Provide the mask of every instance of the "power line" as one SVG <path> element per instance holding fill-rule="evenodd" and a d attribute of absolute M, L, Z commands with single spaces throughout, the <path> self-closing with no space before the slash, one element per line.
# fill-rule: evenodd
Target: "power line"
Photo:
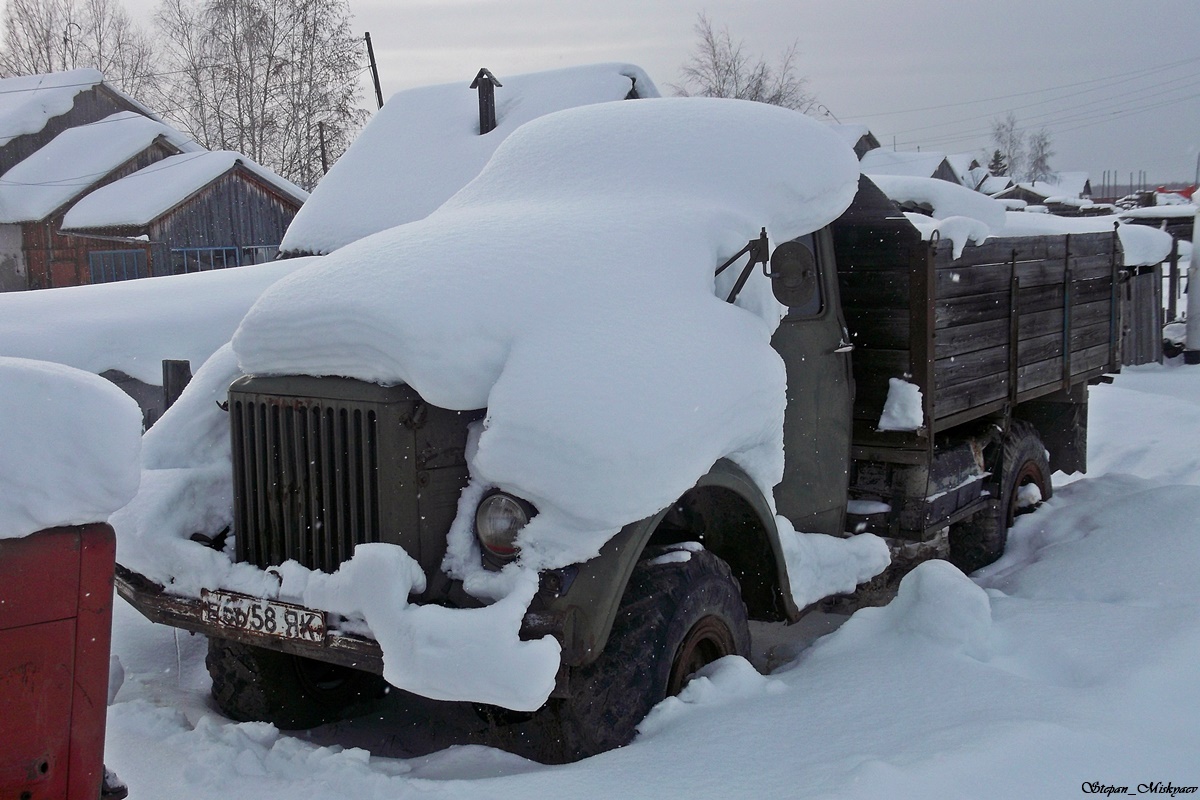
<path fill-rule="evenodd" d="M 1073 130 L 1112 120 L 1194 99 L 1200 95 L 1194 93 L 1184 96 L 1176 96 L 1150 103 L 1142 103 L 1137 105 L 1111 108 L 1095 108 L 1056 119 L 1050 118 L 1039 126 L 1053 129 L 1076 122 L 1086 123 L 1067 130 Z M 990 136 L 990 129 L 977 129 L 960 133 L 950 133 L 921 140 L 921 144 L 947 144 Z M 1184 86 L 1176 87 L 1168 92 L 1159 92 L 1144 95 L 1137 100 L 1146 100 L 1200 85 L 1199 81 Z M 1035 120 L 1054 116 L 1049 113 L 1033 117 Z M 903 144 L 914 144 L 917 140 L 908 140 Z"/>
<path fill-rule="evenodd" d="M 867 114 L 848 114 L 852 118 L 875 118 L 972 105 L 1033 95 L 1107 81 L 1116 78 L 1125 78 L 1121 82 L 1125 82 L 1186 64 L 1200 61 L 1200 55 L 1178 61 L 1145 68 L 1131 72 L 1122 72 L 1098 78 L 1021 92 L 924 107 L 878 112 L 871 112 Z"/>
<path fill-rule="evenodd" d="M 1033 119 L 1049 117 L 1062 112 L 1100 104 L 1109 104 L 1121 98 L 1132 96 L 1145 97 L 1148 90 L 1144 87 L 1140 87 L 1076 105 L 1058 108 L 1040 114 L 1034 115 Z M 895 135 L 903 135 L 936 128 L 942 128 L 963 123 L 972 123 L 982 118 L 977 115 L 944 123 L 928 125 L 895 132 Z M 1155 95 L 1176 89 L 1162 89 L 1165 85 L 1187 81 L 1191 82 L 1180 88 L 1186 88 L 1192 85 L 1200 78 L 1200 73 L 1192 73 L 1155 85 L 1160 91 L 1151 94 Z M 1065 95 L 1047 100 L 1012 107 L 1007 110 L 1014 111 L 1026 109 L 1065 99 L 1075 95 Z M 1084 94 L 1100 90 L 1097 88 L 1076 94 Z"/>
<path fill-rule="evenodd" d="M 1174 94 L 1167 102 L 1178 102 L 1190 99 L 1194 95 L 1180 96 L 1176 94 L 1200 85 L 1200 76 L 1189 76 L 1187 83 L 1157 91 L 1128 92 L 1105 100 L 1079 104 L 1037 114 L 1022 120 L 1022 130 L 1035 126 L 1052 128 L 1068 123 L 1091 117 L 1126 112 L 1130 110 L 1130 103 L 1138 104 L 1133 108 L 1158 108 L 1158 103 L 1146 107 L 1143 101 Z M 991 125 L 986 128 L 977 128 L 961 131 L 951 130 L 939 136 L 926 137 L 921 140 L 922 145 L 959 141 L 991 135 Z M 951 127 L 954 123 L 947 123 L 946 126 L 927 126 L 900 133 L 908 133 L 935 127 Z M 916 143 L 917 139 L 906 139 L 905 144 Z M 972 119 L 958 122 L 974 122 L 978 120 Z M 1116 102 L 1112 102 L 1118 98 L 1126 98 Z"/>

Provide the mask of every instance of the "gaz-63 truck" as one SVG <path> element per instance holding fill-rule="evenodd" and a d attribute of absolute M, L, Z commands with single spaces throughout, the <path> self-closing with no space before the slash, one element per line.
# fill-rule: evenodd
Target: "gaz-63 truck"
<path fill-rule="evenodd" d="M 694 672 L 722 656 L 749 653 L 748 620 L 796 621 L 817 599 L 796 590 L 796 538 L 876 533 L 899 558 L 943 557 L 970 571 L 1000 557 L 1013 517 L 1051 495 L 1050 472 L 1085 469 L 1088 385 L 1119 369 L 1118 289 L 1123 263 L 1117 232 L 991 238 L 972 244 L 925 235 L 859 168 L 848 147 L 817 123 L 763 104 L 699 100 L 640 100 L 554 114 L 514 132 L 479 178 L 429 218 L 356 242 L 269 290 L 234 339 L 242 371 L 216 414 L 229 422 L 233 497 L 229 528 L 194 531 L 188 546 L 224 553 L 234 567 L 273 575 L 283 590 L 254 594 L 219 584 L 196 593 L 126 568 L 118 569 L 119 592 L 148 618 L 207 635 L 215 701 L 225 715 L 305 728 L 334 718 L 379 687 L 391 664 L 437 658 L 468 675 L 502 670 L 499 658 L 455 642 L 475 629 L 450 623 L 487 610 L 508 590 L 472 591 L 481 579 L 535 575 L 514 619 L 514 643 L 555 643 L 547 695 L 508 704 L 503 696 L 429 691 L 434 698 L 476 700 L 505 723 L 550 731 L 543 758 L 573 759 L 626 743 L 653 704 L 680 689 Z M 409 643 L 418 650 L 439 635 L 437 652 L 408 652 L 378 625 L 287 590 L 287 569 L 334 574 L 369 542 L 399 546 L 414 566 L 407 604 L 443 615 Z M 552 512 L 579 498 L 555 483 L 564 469 L 601 483 L 626 470 L 635 477 L 620 491 L 648 497 L 635 519 Z M 443 356 L 492 323 L 518 331 L 510 341 Z M 574 550 L 546 530 L 571 525 L 610 529 Z M 455 370 L 461 377 L 492 369 L 480 396 L 438 381 Z M 513 264 L 511 275 L 449 308 L 496 264 Z M 593 456 L 632 427 L 627 463 Z M 594 397 L 562 414 L 579 426 L 550 433 L 535 427 L 576 400 Z M 669 350 L 655 370 L 619 371 L 661 345 Z M 688 420 L 724 391 L 733 399 L 693 430 Z M 887 404 L 907 399 L 900 424 L 880 425 Z M 586 420 L 612 413 L 618 424 L 591 437 Z M 739 393 L 762 361 L 767 389 Z M 695 303 L 671 304 L 674 281 L 687 284 Z M 659 414 L 658 398 L 673 391 L 688 399 Z M 432 343 L 411 344 L 426 326 L 442 325 Z M 716 455 L 703 448 L 741 426 Z M 675 425 L 684 434 L 661 442 L 655 431 Z M 601 365 L 570 371 L 585 356 Z M 376 369 L 400 353 L 402 367 Z M 554 456 L 521 460 L 538 447 Z M 606 328 L 605 311 L 624 316 Z M 541 314 L 563 323 L 541 328 Z"/>

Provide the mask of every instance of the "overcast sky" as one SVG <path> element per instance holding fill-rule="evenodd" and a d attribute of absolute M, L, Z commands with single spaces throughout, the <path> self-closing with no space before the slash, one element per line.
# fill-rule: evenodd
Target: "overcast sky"
<path fill-rule="evenodd" d="M 1122 184 L 1144 172 L 1149 183 L 1193 179 L 1200 150 L 1200 0 L 849 0 L 845 2 L 781 0 L 690 0 L 554 0 L 351 0 L 355 30 L 371 32 L 385 97 L 398 90 L 423 84 L 462 81 L 465 91 L 478 68 L 486 66 L 503 82 L 505 75 L 600 61 L 625 61 L 641 65 L 667 94 L 695 41 L 694 24 L 700 11 L 769 62 L 795 42 L 799 53 L 797 65 L 825 110 L 843 122 L 866 123 L 885 146 L 948 152 L 990 152 L 990 122 L 1011 110 L 1031 130 L 1044 126 L 1053 138 L 1055 170 L 1087 170 L 1098 193 L 1106 170 L 1116 174 Z M 373 105 L 373 89 L 364 73 L 364 99 Z"/>

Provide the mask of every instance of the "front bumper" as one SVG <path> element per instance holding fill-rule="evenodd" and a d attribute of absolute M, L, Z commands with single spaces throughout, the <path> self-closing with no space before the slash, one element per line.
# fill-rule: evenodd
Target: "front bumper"
<path fill-rule="evenodd" d="M 207 636 L 226 639 L 382 675 L 384 670 L 383 654 L 380 645 L 372 638 L 339 631 L 330 631 L 321 642 L 282 638 L 245 629 L 227 627 L 211 621 L 206 615 L 204 603 L 199 599 L 174 596 L 167 593 L 163 586 L 117 563 L 115 569 L 115 585 L 119 595 L 149 620 Z M 564 641 L 565 619 L 558 614 L 530 609 L 522 621 L 520 636 L 522 640 L 536 639 L 548 635 Z M 563 664 L 559 671 L 552 697 L 563 697 L 567 691 L 568 668 Z M 534 607 L 540 605 L 535 597 Z"/>
<path fill-rule="evenodd" d="M 222 638 L 379 674 L 383 674 L 383 661 L 381 648 L 375 640 L 351 634 L 331 632 L 319 643 L 278 637 L 219 625 L 206 619 L 203 604 L 199 599 L 173 596 L 165 592 L 164 587 L 117 563 L 115 573 L 115 585 L 120 596 L 151 621 L 214 637 Z"/>

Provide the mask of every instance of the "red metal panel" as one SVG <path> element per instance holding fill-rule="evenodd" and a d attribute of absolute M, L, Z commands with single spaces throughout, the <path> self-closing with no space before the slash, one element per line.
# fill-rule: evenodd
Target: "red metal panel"
<path fill-rule="evenodd" d="M 57 529 L 18 539 L 0 539 L 0 630 L 76 616 L 80 558 L 80 537 L 71 529 Z"/>
<path fill-rule="evenodd" d="M 103 752 L 111 623 L 114 541 L 112 529 L 104 523 L 78 527 L 51 529 L 19 539 L 0 540 L 0 709 L 0 798 L 98 798 L 103 777 Z"/>
<path fill-rule="evenodd" d="M 79 577 L 79 603 L 75 641 L 71 739 L 68 798 L 95 798 L 99 796 L 104 773 L 103 759 L 107 704 L 115 548 L 114 533 L 108 525 L 92 525 L 81 530 L 82 553 Z"/>
<path fill-rule="evenodd" d="M 4 708 L 0 731 L 0 796 L 14 800 L 27 792 L 31 798 L 62 798 L 67 796 L 73 665 L 75 620 L 60 620 L 36 625 L 0 630 L 0 705 Z"/>

